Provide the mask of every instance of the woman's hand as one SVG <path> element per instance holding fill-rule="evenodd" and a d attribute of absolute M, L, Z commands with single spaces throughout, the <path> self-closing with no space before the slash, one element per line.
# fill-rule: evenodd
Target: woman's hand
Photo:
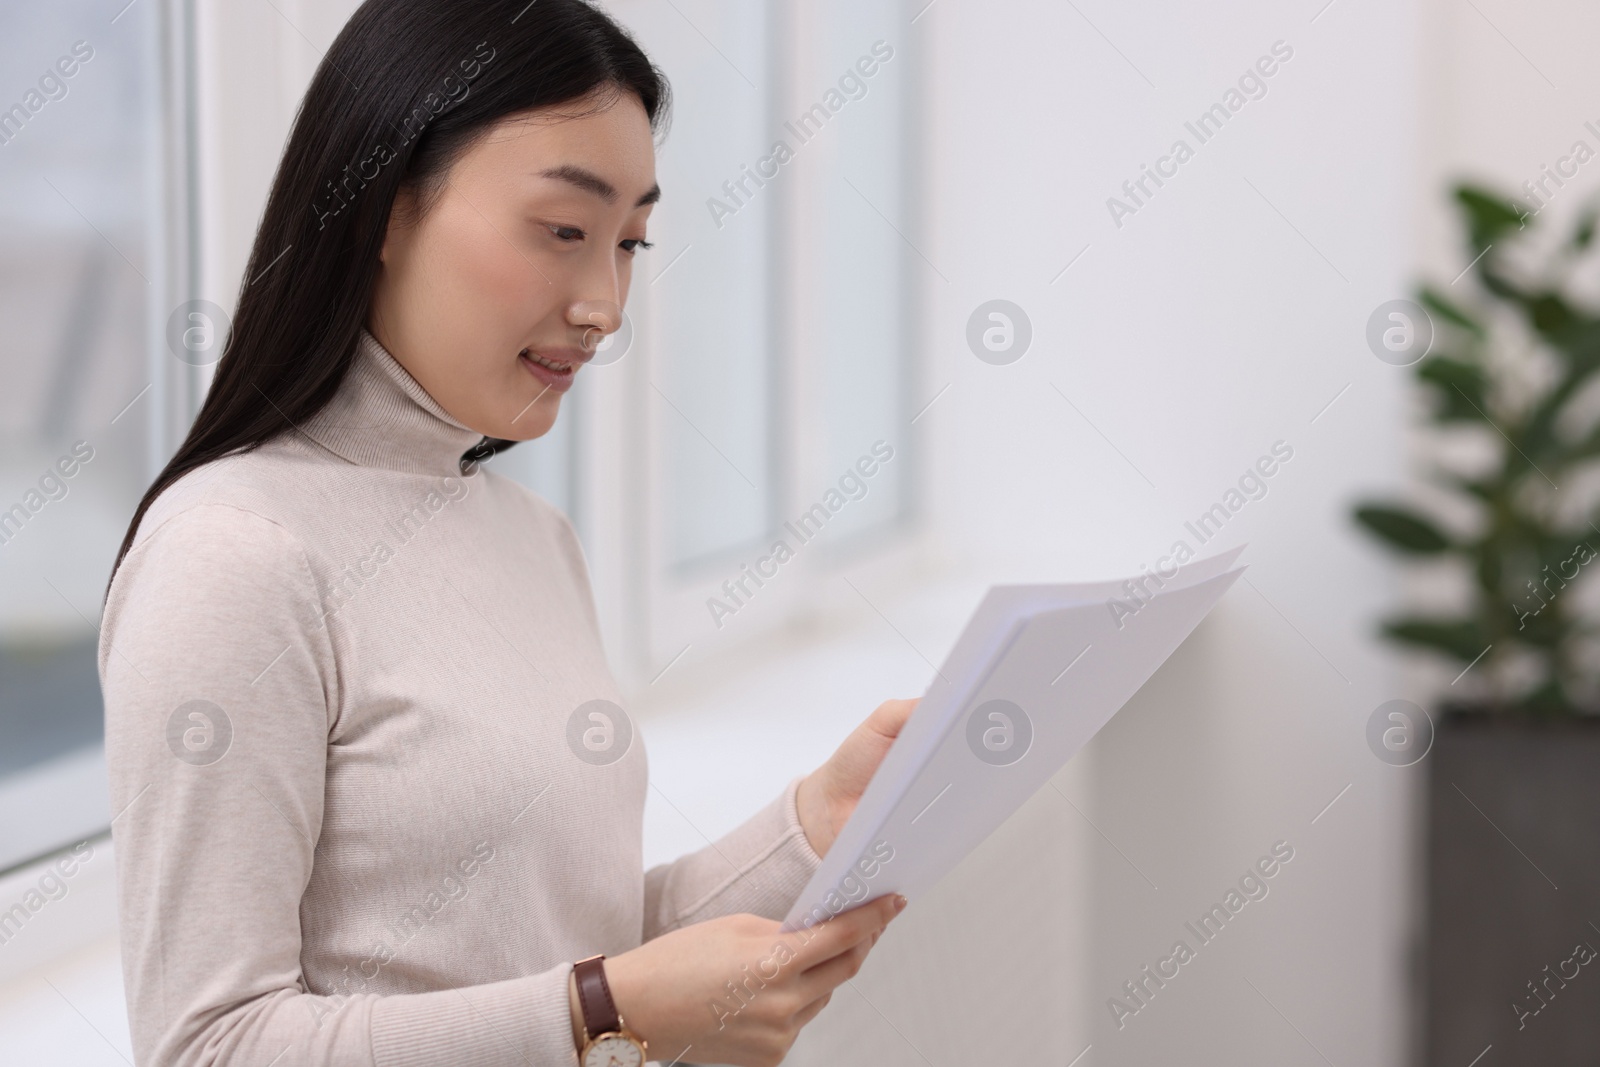
<path fill-rule="evenodd" d="M 828 1002 L 835 987 L 856 974 L 883 930 L 904 904 L 898 894 L 887 894 L 804 930 L 780 934 L 781 923 L 750 914 L 730 915 L 678 929 L 605 961 L 605 973 L 617 1010 L 628 1029 L 647 1042 L 649 1059 L 670 1063 L 692 1052 L 692 1062 L 728 1064 L 738 1067 L 774 1067 L 782 1061 L 801 1030 Z M 576 993 L 569 980 L 569 995 L 577 1021 Z"/>
<path fill-rule="evenodd" d="M 802 781 L 796 799 L 799 817 L 809 842 L 818 855 L 824 855 L 854 809 L 862 793 L 916 704 L 915 698 L 885 701 L 846 738 L 829 760 Z"/>

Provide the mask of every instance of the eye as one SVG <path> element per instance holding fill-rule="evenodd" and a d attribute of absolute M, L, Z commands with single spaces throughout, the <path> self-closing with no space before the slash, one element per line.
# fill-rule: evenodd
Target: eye
<path fill-rule="evenodd" d="M 630 254 L 634 253 L 638 249 L 649 249 L 654 247 L 653 244 L 643 239 L 626 239 L 620 243 L 620 247 Z"/>
<path fill-rule="evenodd" d="M 584 231 L 579 228 L 554 225 L 547 226 L 557 238 L 565 242 L 580 241 L 585 237 Z"/>

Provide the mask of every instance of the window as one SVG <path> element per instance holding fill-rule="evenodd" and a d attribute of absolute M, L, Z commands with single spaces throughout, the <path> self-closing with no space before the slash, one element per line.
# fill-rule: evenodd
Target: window
<path fill-rule="evenodd" d="M 671 127 L 656 160 L 664 197 L 651 217 L 655 249 L 639 261 L 628 306 L 637 331 L 630 360 L 607 369 L 628 382 L 591 381 L 586 412 L 608 405 L 627 412 L 614 427 L 633 442 L 627 462 L 587 468 L 584 478 L 627 479 L 639 501 L 633 512 L 620 503 L 611 513 L 632 518 L 631 560 L 617 565 L 628 600 L 602 612 L 620 617 L 607 641 L 626 650 L 616 661 L 636 684 L 683 655 L 700 656 L 801 610 L 850 554 L 892 548 L 915 510 L 909 395 L 912 378 L 912 282 L 916 279 L 913 93 L 916 75 L 910 16 L 899 1 L 702 0 L 666 5 L 620 2 L 610 6 L 669 76 L 675 96 Z"/>
<path fill-rule="evenodd" d="M 170 86 L 165 81 L 177 40 L 159 2 L 113 7 L 81 0 L 57 0 L 49 4 L 7 3 L 0 61 L 0 302 L 7 340 L 0 353 L 0 667 L 0 871 L 105 828 L 109 818 L 96 652 L 98 617 L 110 566 L 137 500 L 175 444 L 172 431 L 190 412 L 193 370 L 167 353 L 163 339 L 175 289 L 181 221 L 169 206 L 186 182 L 168 167 Z"/>
<path fill-rule="evenodd" d="M 916 506 L 908 398 L 913 367 L 911 285 L 927 267 L 915 252 L 914 27 L 899 0 L 683 0 L 670 4 L 620 0 L 610 5 L 674 82 L 674 121 L 657 163 L 666 197 L 652 217 L 653 250 L 639 259 L 619 356 L 589 368 L 551 434 L 490 461 L 570 513 L 584 542 L 614 664 L 636 685 L 684 655 L 695 658 L 808 607 L 842 562 L 901 546 Z M 7 330 L 0 395 L 0 871 L 104 828 L 109 817 L 95 648 L 102 591 L 129 515 L 190 424 L 213 368 L 176 357 L 166 334 L 201 290 L 230 293 L 259 204 L 259 168 L 212 165 L 214 217 L 197 214 L 193 12 L 184 1 L 9 3 L 0 45 L 0 312 Z M 220 130 L 285 129 L 317 52 L 281 26 L 287 45 L 273 51 L 280 79 L 208 102 Z M 324 8 L 312 36 L 330 41 L 343 13 Z"/>
<path fill-rule="evenodd" d="M 909 418 L 911 280 L 920 262 L 904 235 L 914 229 L 909 165 L 913 149 L 909 104 L 912 56 L 900 3 L 827 2 L 808 6 L 816 48 L 810 53 L 811 85 L 839 89 L 846 102 L 829 125 L 833 139 L 817 135 L 816 204 L 802 232 L 812 237 L 801 246 L 816 292 L 814 317 L 822 430 L 806 480 L 817 489 L 800 502 L 806 506 L 881 440 L 891 448 L 902 447 Z M 910 505 L 910 484 L 905 463 L 896 467 L 891 459 L 867 480 L 868 490 L 828 522 L 832 536 L 847 537 L 891 525 Z"/>

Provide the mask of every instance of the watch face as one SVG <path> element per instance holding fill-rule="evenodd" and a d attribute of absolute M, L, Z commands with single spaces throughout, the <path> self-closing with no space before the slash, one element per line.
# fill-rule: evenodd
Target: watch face
<path fill-rule="evenodd" d="M 582 1061 L 582 1067 L 644 1067 L 645 1062 L 644 1051 L 636 1041 L 617 1033 L 601 1035 L 587 1050 Z"/>

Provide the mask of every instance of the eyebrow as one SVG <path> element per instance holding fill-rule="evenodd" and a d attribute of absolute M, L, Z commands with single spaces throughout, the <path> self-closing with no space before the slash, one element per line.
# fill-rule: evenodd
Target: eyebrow
<path fill-rule="evenodd" d="M 600 197 L 609 204 L 616 202 L 619 194 L 612 184 L 593 172 L 575 165 L 568 164 L 546 169 L 539 172 L 541 176 L 567 182 Z M 658 202 L 661 197 L 661 189 L 657 182 L 634 204 L 635 208 Z"/>

